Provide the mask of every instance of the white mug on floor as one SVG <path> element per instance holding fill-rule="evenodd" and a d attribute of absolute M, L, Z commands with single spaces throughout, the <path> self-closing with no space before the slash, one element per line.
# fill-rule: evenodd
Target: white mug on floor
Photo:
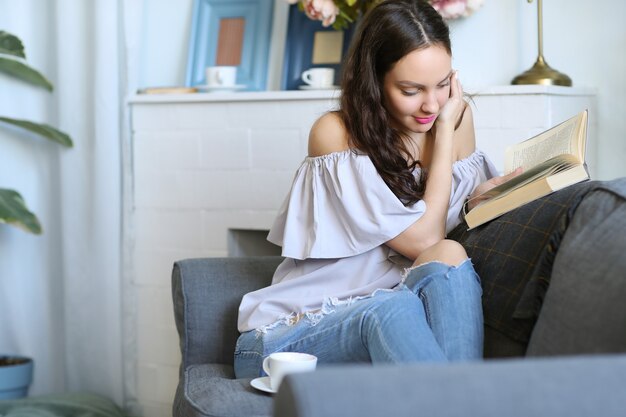
<path fill-rule="evenodd" d="M 335 70 L 332 68 L 312 68 L 303 72 L 301 77 L 304 82 L 313 88 L 328 88 L 332 86 L 334 81 Z"/>
<path fill-rule="evenodd" d="M 273 390 L 277 391 L 281 383 L 284 376 L 291 373 L 314 371 L 317 363 L 317 358 L 316 356 L 304 353 L 292 352 L 277 352 L 271 354 L 263 360 L 263 370 L 267 373 L 270 378 L 270 385 Z"/>
<path fill-rule="evenodd" d="M 235 66 L 212 66 L 206 68 L 206 84 L 210 87 L 231 87 L 236 85 L 237 67 Z"/>

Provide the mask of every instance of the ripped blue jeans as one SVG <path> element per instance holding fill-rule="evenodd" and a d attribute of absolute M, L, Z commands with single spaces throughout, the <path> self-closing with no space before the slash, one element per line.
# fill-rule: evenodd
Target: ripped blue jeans
<path fill-rule="evenodd" d="M 318 365 L 353 362 L 385 363 L 436 362 L 482 359 L 483 339 L 483 319 L 481 301 L 482 292 L 479 280 L 470 260 L 468 259 L 457 267 L 437 262 L 431 262 L 411 269 L 403 283 L 392 290 L 377 291 L 371 296 L 353 302 L 338 305 L 316 323 L 312 323 L 306 316 L 293 325 L 282 324 L 263 332 L 254 330 L 241 334 L 237 342 L 234 361 L 236 378 L 246 378 L 262 376 L 262 360 L 272 352 L 293 351 L 309 353 L 318 356 Z"/>

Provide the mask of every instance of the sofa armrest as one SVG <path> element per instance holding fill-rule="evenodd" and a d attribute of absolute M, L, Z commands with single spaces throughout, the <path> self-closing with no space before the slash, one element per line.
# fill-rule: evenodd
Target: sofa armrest
<path fill-rule="evenodd" d="M 239 303 L 244 294 L 270 284 L 273 273 L 282 258 L 278 257 L 246 257 L 244 258 L 209 258 L 181 260 L 174 264 L 172 275 L 172 290 L 175 320 L 179 336 L 182 356 L 181 371 L 194 364 L 232 364 L 236 340 L 239 334 L 236 326 Z"/>
<path fill-rule="evenodd" d="M 319 368 L 316 372 L 290 375 L 285 378 L 275 400 L 275 416 L 288 417 L 338 416 L 345 417 L 391 416 L 400 417 L 421 415 L 433 417 L 490 416 L 524 417 L 543 416 L 559 417 L 608 416 L 624 416 L 626 405 L 626 355 L 607 355 L 552 358 L 548 359 L 524 359 L 448 364 L 383 365 L 379 366 L 360 365 Z"/>
<path fill-rule="evenodd" d="M 555 258 L 552 274 L 539 317 L 528 345 L 527 355 L 532 356 L 613 353 L 626 352 L 626 260 L 624 254 L 626 248 L 626 177 L 606 182 L 585 197 L 576 211 L 564 236 Z"/>

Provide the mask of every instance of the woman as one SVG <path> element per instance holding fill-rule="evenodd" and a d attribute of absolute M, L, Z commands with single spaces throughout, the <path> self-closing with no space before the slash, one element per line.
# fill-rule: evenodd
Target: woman
<path fill-rule="evenodd" d="M 267 239 L 281 246 L 285 259 L 275 273 L 271 286 L 245 295 L 239 310 L 239 338 L 235 354 L 235 370 L 237 378 L 260 376 L 263 357 L 278 351 L 299 351 L 316 355 L 320 364 L 342 362 L 396 363 L 420 361 L 468 360 L 482 358 L 483 330 L 480 281 L 462 245 L 445 239 L 446 233 L 459 224 L 462 205 L 471 193 L 477 195 L 507 178 L 493 178 L 496 171 L 483 153 L 475 149 L 472 114 L 464 99 L 457 72 L 452 69 L 449 31 L 439 14 L 423 0 L 389 0 L 372 9 L 362 22 L 350 50 L 344 70 L 340 111 L 324 114 L 310 129 L 309 154 L 298 170 L 290 192 Z"/>

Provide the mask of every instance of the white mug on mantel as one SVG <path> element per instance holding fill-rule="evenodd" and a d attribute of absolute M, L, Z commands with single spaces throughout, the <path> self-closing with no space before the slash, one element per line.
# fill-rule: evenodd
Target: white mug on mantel
<path fill-rule="evenodd" d="M 236 85 L 237 70 L 237 66 L 212 66 L 206 68 L 206 84 L 210 87 L 232 87 Z"/>
<path fill-rule="evenodd" d="M 303 81 L 307 84 L 312 88 L 318 88 L 322 89 L 331 87 L 334 81 L 335 71 L 333 68 L 312 68 L 303 72 L 301 77 Z"/>

